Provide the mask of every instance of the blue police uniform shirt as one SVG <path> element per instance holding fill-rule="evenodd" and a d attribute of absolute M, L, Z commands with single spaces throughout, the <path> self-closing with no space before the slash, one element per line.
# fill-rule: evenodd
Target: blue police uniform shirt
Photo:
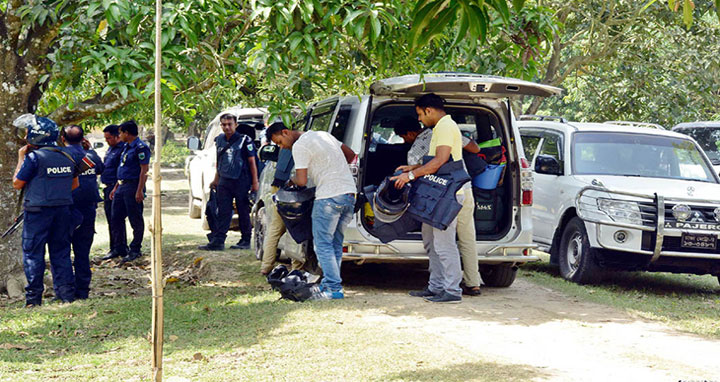
<path fill-rule="evenodd" d="M 39 207 L 62 206 L 73 204 L 71 193 L 74 165 L 71 159 L 60 153 L 49 150 L 39 149 L 27 154 L 16 176 L 19 180 L 26 182 L 25 189 L 25 210 L 39 210 Z M 58 150 L 68 152 L 63 148 L 55 148 Z"/>
<path fill-rule="evenodd" d="M 136 139 L 126 145 L 122 153 L 120 163 L 117 172 L 117 178 L 120 180 L 139 180 L 141 170 L 140 165 L 149 164 L 151 153 L 149 147 L 137 136 Z"/>
<path fill-rule="evenodd" d="M 126 144 L 125 142 L 120 141 L 114 146 L 109 148 L 105 155 L 103 163 L 104 167 L 104 170 L 101 175 L 101 182 L 106 185 L 114 185 L 117 181 L 117 172 L 120 162 L 122 153 Z"/>
<path fill-rule="evenodd" d="M 253 142 L 248 136 L 236 132 L 230 137 L 231 146 L 223 153 L 222 157 L 217 157 L 217 170 L 221 178 L 250 181 L 250 174 L 248 158 L 255 156 L 255 148 Z M 215 138 L 217 156 L 221 153 L 228 143 L 224 133 Z"/>
<path fill-rule="evenodd" d="M 104 166 L 98 154 L 93 150 L 86 150 L 79 144 L 72 144 L 67 146 L 67 149 L 75 161 L 77 166 L 86 156 L 95 163 L 95 167 L 87 169 L 82 173 L 78 174 L 79 182 L 79 187 L 73 190 L 73 197 L 74 203 L 91 202 L 98 202 L 102 200 L 99 195 L 97 180 L 97 174 L 103 174 Z"/>

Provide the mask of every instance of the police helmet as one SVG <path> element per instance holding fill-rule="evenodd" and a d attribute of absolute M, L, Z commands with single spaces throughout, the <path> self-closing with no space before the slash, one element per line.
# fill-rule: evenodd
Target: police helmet
<path fill-rule="evenodd" d="M 276 193 L 273 197 L 273 200 L 277 207 L 278 214 L 285 219 L 290 220 L 298 220 L 310 215 L 311 213 L 314 198 L 315 188 L 286 187 L 279 190 Z"/>
<path fill-rule="evenodd" d="M 37 117 L 32 114 L 24 114 L 17 118 L 13 123 L 16 128 L 16 135 L 20 138 L 26 140 L 28 144 L 39 146 L 56 146 L 59 134 L 59 130 L 57 124 L 50 119 L 43 117 Z"/>
<path fill-rule="evenodd" d="M 374 196 L 373 205 L 373 211 L 375 218 L 385 223 L 392 223 L 399 219 L 409 207 L 409 197 L 411 186 L 407 183 L 400 189 L 395 188 L 395 182 L 390 180 L 390 177 L 386 177 L 381 183 Z"/>

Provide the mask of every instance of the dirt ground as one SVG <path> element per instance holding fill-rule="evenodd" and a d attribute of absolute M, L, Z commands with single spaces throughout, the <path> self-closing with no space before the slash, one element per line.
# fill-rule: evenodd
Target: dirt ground
<path fill-rule="evenodd" d="M 717 365 L 717 358 L 720 353 L 720 341 L 682 333 L 655 322 L 637 318 L 617 309 L 578 300 L 520 278 L 509 288 L 482 288 L 483 296 L 466 298 L 459 305 L 435 305 L 407 296 L 407 289 L 423 287 L 428 275 L 421 265 L 346 264 L 342 269 L 347 298 L 381 309 L 357 310 L 363 319 L 401 331 L 411 331 L 419 336 L 431 334 L 457 345 L 458 352 L 467 354 L 469 362 L 481 357 L 483 361 L 504 364 L 521 364 L 538 371 L 534 381 L 604 381 L 613 380 L 666 381 L 695 380 L 720 381 L 720 369 Z M 166 236 L 201 244 L 205 238 L 199 221 L 187 218 L 187 182 L 180 170 L 163 171 L 163 190 L 164 232 Z M 168 282 L 224 281 L 242 279 L 242 275 L 235 274 L 227 264 L 238 257 L 227 253 L 215 253 L 198 261 L 202 253 L 191 253 L 184 257 L 174 258 L 165 264 Z M 95 264 L 94 294 L 113 296 L 120 288 L 136 294 L 149 294 L 146 256 L 144 263 L 122 268 L 108 262 Z M 107 227 L 99 216 L 95 253 L 99 255 L 107 249 Z M 228 242 L 238 239 L 238 233 L 231 233 Z M 148 234 L 144 251 L 149 252 Z M 149 201 L 145 210 L 149 219 Z"/>

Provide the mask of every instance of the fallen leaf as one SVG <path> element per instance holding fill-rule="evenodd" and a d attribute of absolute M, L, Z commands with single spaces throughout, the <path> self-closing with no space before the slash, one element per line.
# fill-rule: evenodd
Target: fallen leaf
<path fill-rule="evenodd" d="M 169 277 L 166 279 L 166 283 L 174 283 L 180 281 L 177 277 Z"/>
<path fill-rule="evenodd" d="M 202 257 L 198 257 L 196 258 L 195 258 L 193 262 L 193 266 L 197 266 L 204 258 Z"/>
<path fill-rule="evenodd" d="M 28 332 L 20 331 L 16 333 L 19 335 L 22 336 L 28 336 L 29 334 Z"/>
<path fill-rule="evenodd" d="M 192 305 L 197 303 L 199 301 L 190 301 L 183 304 L 183 305 L 187 306 L 188 305 Z"/>
<path fill-rule="evenodd" d="M 177 340 L 179 337 L 175 335 L 170 335 L 169 337 L 169 341 L 173 342 Z"/>
<path fill-rule="evenodd" d="M 209 313 L 213 311 L 213 309 L 207 306 L 206 307 L 205 305 L 204 310 Z"/>
<path fill-rule="evenodd" d="M 199 361 L 204 360 L 205 358 L 202 354 L 198 352 L 193 355 L 193 359 Z"/>
<path fill-rule="evenodd" d="M 104 310 L 103 313 L 108 314 L 113 314 L 117 313 L 116 311 L 112 310 Z"/>
<path fill-rule="evenodd" d="M 0 348 L 5 349 L 12 350 L 10 349 L 19 350 L 25 350 L 29 349 L 29 347 L 25 345 L 21 344 L 15 344 L 5 343 L 1 345 L 0 344 Z"/>
<path fill-rule="evenodd" d="M 97 311 L 94 311 L 90 316 L 89 314 L 88 319 L 94 319 L 98 315 Z"/>

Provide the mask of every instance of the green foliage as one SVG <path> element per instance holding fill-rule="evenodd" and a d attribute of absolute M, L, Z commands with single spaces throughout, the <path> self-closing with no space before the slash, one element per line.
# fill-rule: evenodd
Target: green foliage
<path fill-rule="evenodd" d="M 190 155 L 191 155 L 191 151 L 184 145 L 173 140 L 168 139 L 162 146 L 161 159 L 161 164 L 173 167 L 182 167 L 185 162 L 185 158 Z"/>

